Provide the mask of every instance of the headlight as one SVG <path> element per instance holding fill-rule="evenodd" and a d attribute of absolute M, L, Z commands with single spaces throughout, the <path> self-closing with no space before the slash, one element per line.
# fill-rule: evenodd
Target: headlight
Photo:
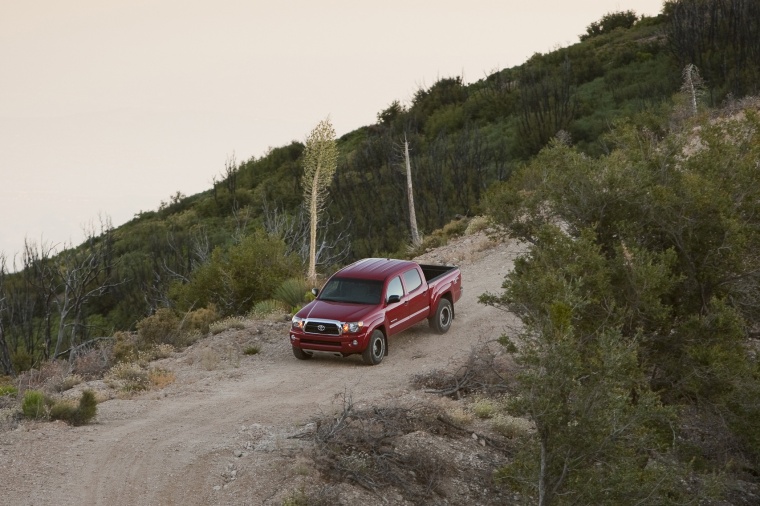
<path fill-rule="evenodd" d="M 299 317 L 295 316 L 294 315 L 291 321 L 291 327 L 294 329 L 302 329 L 304 325 L 305 320 Z"/>
<path fill-rule="evenodd" d="M 354 333 L 361 331 L 360 330 L 363 326 L 363 322 L 359 321 L 361 322 L 357 322 L 343 323 L 342 328 L 343 333 L 347 332 Z"/>

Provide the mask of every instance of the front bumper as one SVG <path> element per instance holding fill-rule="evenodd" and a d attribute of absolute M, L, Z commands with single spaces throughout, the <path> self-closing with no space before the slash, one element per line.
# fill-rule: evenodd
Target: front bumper
<path fill-rule="evenodd" d="M 339 335 L 332 335 L 318 334 L 305 332 L 300 329 L 291 329 L 289 333 L 289 338 L 292 345 L 298 348 L 309 351 L 319 351 L 333 353 L 339 353 L 343 355 L 349 355 L 363 352 L 367 345 L 368 339 L 368 332 L 348 333 L 343 333 Z"/>

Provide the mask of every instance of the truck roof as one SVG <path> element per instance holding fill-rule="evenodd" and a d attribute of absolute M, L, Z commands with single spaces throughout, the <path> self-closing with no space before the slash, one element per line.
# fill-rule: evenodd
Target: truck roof
<path fill-rule="evenodd" d="M 367 258 L 358 261 L 340 270 L 335 276 L 376 280 L 384 280 L 391 276 L 402 272 L 418 265 L 412 261 L 394 259 L 374 258 Z"/>

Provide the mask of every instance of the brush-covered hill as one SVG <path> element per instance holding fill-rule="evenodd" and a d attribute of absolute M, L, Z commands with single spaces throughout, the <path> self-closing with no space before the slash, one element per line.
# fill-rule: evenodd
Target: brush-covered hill
<path fill-rule="evenodd" d="M 577 44 L 533 56 L 520 66 L 500 70 L 470 85 L 457 76 L 443 78 L 410 98 L 402 96 L 377 114 L 377 122 L 344 134 L 338 139 L 339 163 L 320 228 L 319 268 L 324 274 L 351 260 L 368 256 L 409 256 L 410 237 L 402 145 L 405 139 L 409 142 L 417 221 L 430 246 L 439 240 L 431 234 L 458 216 L 474 216 L 485 212 L 484 196 L 492 184 L 507 181 L 557 134 L 590 156 L 599 156 L 611 150 L 605 135 L 616 122 L 629 121 L 662 136 L 672 127 L 674 103 L 683 100 L 684 67 L 696 64 L 695 87 L 700 106 L 713 106 L 757 92 L 760 61 L 757 3 L 744 1 L 708 2 L 685 0 L 666 3 L 660 16 L 640 18 L 631 12 L 614 12 L 591 22 Z M 300 182 L 303 144 L 295 142 L 272 149 L 262 157 L 238 162 L 232 157 L 207 191 L 192 196 L 174 195 L 153 211 L 138 211 L 132 221 L 113 229 L 107 222 L 79 247 L 60 253 L 32 243 L 23 256 L 24 271 L 3 277 L 4 304 L 0 309 L 3 332 L 0 361 L 5 372 L 20 371 L 91 339 L 112 334 L 116 330 L 135 329 L 138 321 L 165 306 L 180 312 L 211 306 L 221 315 L 247 313 L 258 303 L 272 298 L 285 279 L 302 276 L 307 234 Z"/>

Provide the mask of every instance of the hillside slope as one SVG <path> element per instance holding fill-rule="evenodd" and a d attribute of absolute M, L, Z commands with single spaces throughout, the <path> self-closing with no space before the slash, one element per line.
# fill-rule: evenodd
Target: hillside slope
<path fill-rule="evenodd" d="M 302 488 L 307 491 L 320 481 L 308 456 L 311 443 L 301 435 L 314 430 L 314 418 L 339 411 L 347 398 L 357 406 L 378 406 L 389 402 L 407 405 L 447 401 L 412 388 L 409 381 L 414 375 L 448 367 L 456 368 L 478 344 L 499 337 L 511 322 L 501 312 L 476 302 L 482 292 L 498 290 L 521 247 L 513 242 L 494 244 L 481 234 L 462 237 L 447 246 L 424 254 L 423 261 L 460 264 L 465 291 L 456 309 L 456 320 L 450 332 L 440 337 L 421 324 L 390 341 L 390 355 L 377 367 L 363 366 L 359 357 L 340 358 L 320 357 L 308 362 L 297 361 L 290 352 L 286 322 L 248 321 L 244 330 L 232 330 L 203 340 L 188 349 L 156 364 L 175 372 L 178 381 L 164 389 L 129 399 L 111 399 L 100 404 L 96 424 L 75 428 L 59 423 L 25 422 L 13 430 L 0 433 L 0 474 L 4 480 L 2 504 L 279 504 Z M 335 492 L 342 502 L 364 501 L 409 504 L 408 500 L 395 492 L 383 498 L 364 489 L 343 484 Z M 454 443 L 458 457 L 493 462 L 495 457 L 468 434 Z M 449 504 L 467 504 L 482 491 L 447 490 Z M 240 351 L 251 344 L 260 344 L 262 352 L 249 358 Z M 484 464 L 483 475 L 488 477 L 493 469 Z"/>

